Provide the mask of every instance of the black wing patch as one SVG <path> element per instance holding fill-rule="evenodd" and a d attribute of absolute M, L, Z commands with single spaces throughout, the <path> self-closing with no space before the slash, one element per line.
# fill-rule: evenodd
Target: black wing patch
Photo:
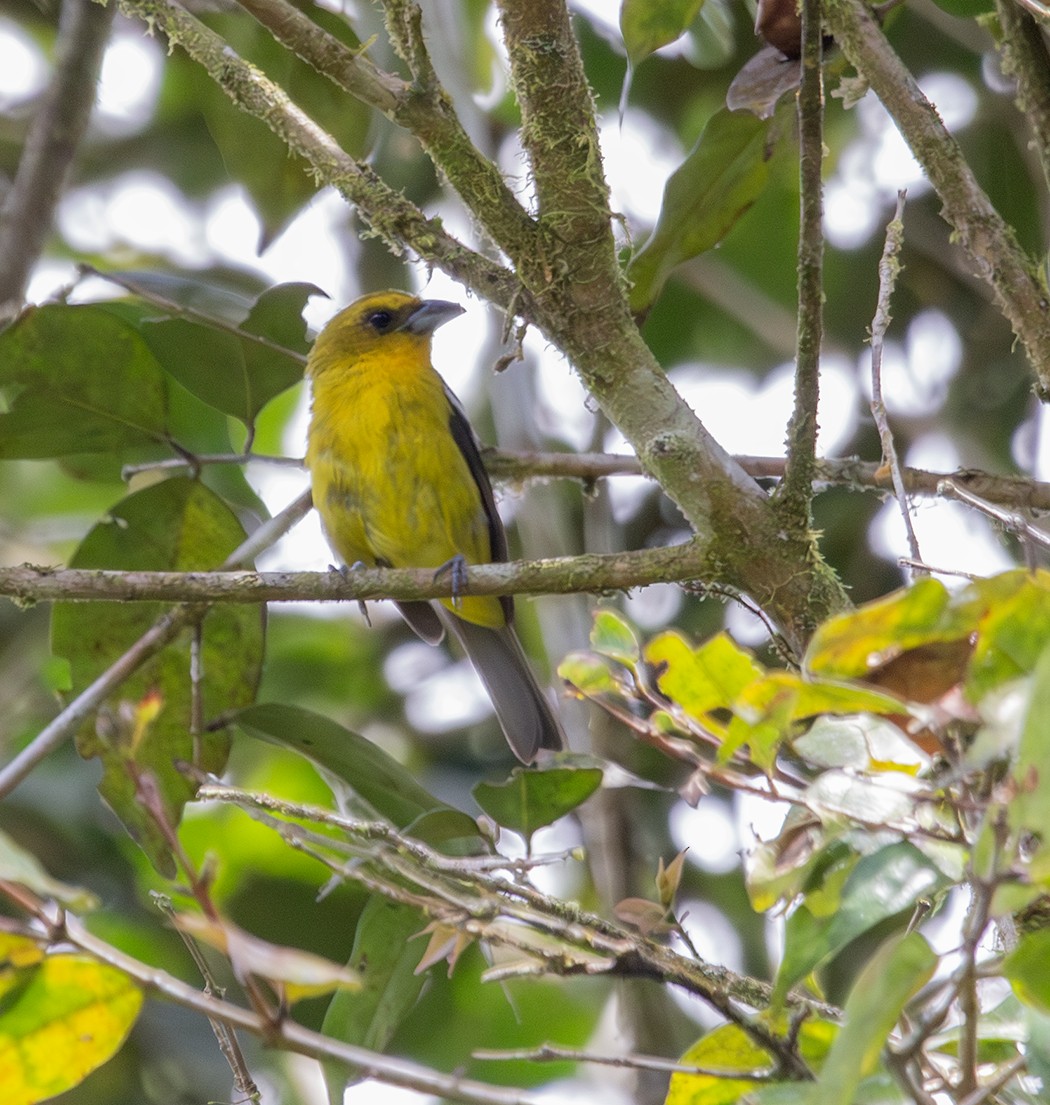
<path fill-rule="evenodd" d="M 444 391 L 449 404 L 449 428 L 452 436 L 465 460 L 478 488 L 487 519 L 490 539 L 490 554 L 493 562 L 507 562 L 508 552 L 505 530 L 497 510 L 491 485 L 481 457 L 477 439 L 463 409 L 455 395 L 445 386 Z M 513 599 L 509 596 L 499 596 L 509 625 L 513 615 Z"/>

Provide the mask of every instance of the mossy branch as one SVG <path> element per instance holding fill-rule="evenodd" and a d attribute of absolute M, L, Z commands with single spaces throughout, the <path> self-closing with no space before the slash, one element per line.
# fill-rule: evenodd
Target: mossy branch
<path fill-rule="evenodd" d="M 457 192 L 485 232 L 505 250 L 516 242 L 521 250 L 536 238 L 535 224 L 513 194 L 496 165 L 482 155 L 470 139 L 455 112 L 453 104 L 433 73 L 419 26 L 416 4 L 388 4 L 388 23 L 396 46 L 413 68 L 413 83 L 377 67 L 364 52 L 350 49 L 285 0 L 238 0 L 239 5 L 270 31 L 277 40 L 349 94 L 413 134 L 443 176 Z"/>
<path fill-rule="evenodd" d="M 820 0 L 802 0 L 802 34 L 801 83 L 798 96 L 800 216 L 797 262 L 798 310 L 793 412 L 787 429 L 787 464 L 784 479 L 777 492 L 777 502 L 784 524 L 807 536 L 811 529 L 811 508 L 816 461 L 821 350 L 823 338 L 823 265 L 824 257 L 822 176 L 824 141 L 823 37 Z"/>
<path fill-rule="evenodd" d="M 122 13 L 161 31 L 173 45 L 178 45 L 200 64 L 239 108 L 264 122 L 292 151 L 305 159 L 319 185 L 332 185 L 357 209 L 366 224 L 396 252 L 407 246 L 421 258 L 438 267 L 482 297 L 508 308 L 521 301 L 522 291 L 513 273 L 465 246 L 442 228 L 440 220 L 428 218 L 401 194 L 388 186 L 372 169 L 349 156 L 330 135 L 295 104 L 282 89 L 253 66 L 239 57 L 227 42 L 172 0 L 119 0 Z"/>
<path fill-rule="evenodd" d="M 825 0 L 825 25 L 847 57 L 868 82 L 886 108 L 942 201 L 944 216 L 983 279 L 992 287 L 999 305 L 1025 349 L 1042 391 L 1050 394 L 1050 297 L 1041 271 L 1022 250 L 1011 227 L 1002 219 L 977 181 L 958 145 L 887 39 L 864 0 Z"/>
<path fill-rule="evenodd" d="M 450 572 L 435 577 L 433 569 L 361 569 L 345 572 L 279 572 L 259 573 L 247 571 L 183 572 L 64 569 L 24 566 L 0 569 L 0 593 L 21 602 L 78 600 L 257 603 L 283 601 L 358 601 L 388 599 L 403 601 L 432 599 L 451 596 Z M 681 545 L 612 554 L 594 554 L 529 561 L 469 566 L 464 595 L 603 593 L 656 583 L 712 578 L 711 566 L 706 563 L 703 548 L 692 542 Z"/>
<path fill-rule="evenodd" d="M 524 282 L 536 294 L 557 288 L 571 278 L 573 302 L 583 307 L 606 299 L 610 285 L 618 288 L 620 276 L 612 231 L 608 189 L 602 167 L 593 99 L 564 0 L 498 0 L 511 68 L 511 79 L 522 114 L 522 142 L 529 160 L 545 247 L 532 255 L 511 255 Z"/>
<path fill-rule="evenodd" d="M 997 0 L 996 6 L 1002 37 L 998 44 L 1004 72 L 1013 77 L 1017 83 L 1016 97 L 1017 106 L 1028 122 L 1033 134 L 1034 151 L 1039 161 L 1046 183 L 1050 188 L 1050 58 L 1043 30 L 1037 20 L 1015 0 Z"/>

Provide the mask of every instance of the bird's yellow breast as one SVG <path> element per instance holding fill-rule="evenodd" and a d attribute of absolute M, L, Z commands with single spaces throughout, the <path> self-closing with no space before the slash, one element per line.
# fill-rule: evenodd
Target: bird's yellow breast
<path fill-rule="evenodd" d="M 354 356 L 327 347 L 317 351 L 313 368 L 313 402 L 307 452 L 315 502 L 331 545 L 346 563 L 386 564 L 395 567 L 440 567 L 459 555 L 472 564 L 493 559 L 488 520 L 479 488 L 449 428 L 450 406 L 442 381 L 429 362 L 429 343 L 393 336 L 380 349 Z M 497 626 L 505 621 L 498 599 L 465 597 L 454 610 L 461 617 L 479 624 Z"/>

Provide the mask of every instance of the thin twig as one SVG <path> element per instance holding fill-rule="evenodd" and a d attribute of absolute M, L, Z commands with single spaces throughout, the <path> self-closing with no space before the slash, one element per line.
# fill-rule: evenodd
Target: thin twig
<path fill-rule="evenodd" d="M 221 1053 L 229 1065 L 234 1077 L 234 1083 L 243 1100 L 258 1104 L 261 1099 L 261 1094 L 249 1071 L 246 1060 L 233 1028 L 223 1021 L 212 1017 L 207 1017 Z M 158 908 L 165 914 L 182 941 L 204 981 L 204 993 L 208 995 L 215 994 L 221 999 L 225 998 L 226 989 L 218 984 L 207 960 L 192 937 L 174 924 L 176 914 L 170 899 L 164 895 L 153 893 L 152 897 Z"/>
<path fill-rule="evenodd" d="M 977 1087 L 973 1092 L 958 1100 L 958 1105 L 982 1105 L 993 1100 L 996 1096 L 1010 1081 L 1027 1068 L 1028 1060 L 1026 1055 L 1019 1055 L 1004 1066 L 985 1084 Z"/>
<path fill-rule="evenodd" d="M 637 458 L 626 454 L 519 451 L 485 448 L 481 455 L 492 480 L 509 483 L 558 478 L 578 480 L 586 484 L 617 476 L 647 476 Z M 1050 484 L 1018 476 L 998 476 L 978 469 L 962 469 L 950 474 L 903 466 L 900 471 L 908 495 L 936 496 L 942 494 L 941 484 L 946 478 L 980 496 L 985 502 L 1050 512 Z M 892 480 L 881 462 L 864 461 L 854 458 L 818 458 L 814 470 L 818 488 L 845 486 L 855 490 L 892 491 Z M 259 463 L 271 465 L 304 468 L 302 458 L 250 453 L 231 453 L 176 457 L 124 467 L 124 479 L 141 472 L 190 470 L 208 465 Z M 733 459 L 755 479 L 783 479 L 786 467 L 785 458 L 738 455 Z"/>
<path fill-rule="evenodd" d="M 1035 567 L 1032 563 L 1031 546 L 1035 544 L 1050 549 L 1050 534 L 1036 526 L 1032 521 L 1019 512 L 1002 508 L 959 486 L 953 478 L 947 478 L 941 482 L 940 492 L 946 497 L 955 499 L 968 505 L 1000 523 L 1006 531 L 1015 535 L 1021 541 L 1030 567 Z"/>
<path fill-rule="evenodd" d="M 958 982 L 957 999 L 962 1020 L 959 1031 L 959 1056 L 960 1080 L 956 1088 L 958 1094 L 965 1097 L 973 1094 L 978 1086 L 978 1037 L 980 1014 L 980 1005 L 977 990 L 977 952 L 988 923 L 988 915 L 994 884 L 975 878 L 970 885 L 971 899 L 963 927 L 962 968 Z"/>
<path fill-rule="evenodd" d="M 383 842 L 407 851 L 426 863 L 447 871 L 462 874 L 505 872 L 520 874 L 541 867 L 563 862 L 571 856 L 563 852 L 514 857 L 487 854 L 460 856 L 449 856 L 431 849 L 412 837 L 398 832 L 389 822 L 371 821 L 347 817 L 324 807 L 286 800 L 270 794 L 206 782 L 195 795 L 198 801 L 218 801 L 237 805 L 250 814 L 253 809 L 277 813 L 284 817 L 310 821 L 341 830 L 348 834 L 372 842 Z M 339 846 L 338 838 L 322 839 L 326 845 Z"/>
<path fill-rule="evenodd" d="M 188 320 L 231 335 L 296 360 L 305 366 L 306 355 L 261 335 L 243 329 L 240 324 L 204 312 L 197 308 L 190 308 L 158 293 L 131 277 L 119 273 L 107 272 L 85 263 L 79 266 L 81 273 L 92 275 L 119 286 L 133 295 L 160 308 L 167 314 Z"/>
<path fill-rule="evenodd" d="M 454 925 L 461 931 L 495 944 L 511 946 L 542 965 L 545 973 L 569 975 L 602 973 L 647 978 L 679 986 L 700 998 L 743 1029 L 758 1045 L 768 1050 L 779 1070 L 787 1077 L 804 1080 L 812 1076 L 792 1045 L 741 1008 L 767 1008 L 771 995 L 770 986 L 697 959 L 691 959 L 627 929 L 544 894 L 523 882 L 511 882 L 497 872 L 460 869 L 458 860 L 443 856 L 412 840 L 409 846 L 378 841 L 369 856 L 359 854 L 348 862 L 335 855 L 331 838 L 258 810 L 257 817 L 275 830 L 287 843 L 326 864 L 335 873 L 400 902 L 425 910 L 430 917 Z M 822 1015 L 835 1015 L 834 1011 L 821 1006 Z"/>
<path fill-rule="evenodd" d="M 797 258 L 798 310 L 793 410 L 787 432 L 788 447 L 785 474 L 777 495 L 786 523 L 805 535 L 810 531 L 817 444 L 820 359 L 823 336 L 823 262 L 824 252 L 822 170 L 824 149 L 823 128 L 824 98 L 822 61 L 823 57 L 821 0 L 803 0 L 801 6 L 802 32 L 801 81 L 797 104 L 800 138 L 799 167 L 800 197 L 800 222 Z"/>
<path fill-rule="evenodd" d="M 89 0 L 62 0 L 53 76 L 40 108 L 30 125 L 16 175 L 0 212 L 0 319 L 12 316 L 21 308 L 27 282 L 50 232 L 54 212 L 90 117 L 99 70 L 115 12 L 115 4 L 102 5 Z"/>
<path fill-rule="evenodd" d="M 879 287 L 877 305 L 871 328 L 871 372 L 872 388 L 871 411 L 878 431 L 883 452 L 884 463 L 888 466 L 906 531 L 912 562 L 921 562 L 921 554 L 911 518 L 907 495 L 883 397 L 882 386 L 882 361 L 885 338 L 891 319 L 890 302 L 900 269 L 899 256 L 903 241 L 903 214 L 906 192 L 902 190 L 898 194 L 895 214 L 887 228 L 884 250 L 879 265 Z"/>
<path fill-rule="evenodd" d="M 865 77 L 886 108 L 941 200 L 943 215 L 981 277 L 993 288 L 1000 308 L 1022 342 L 1041 388 L 1050 390 L 1050 313 L 1042 265 L 1029 258 L 1019 244 L 1015 233 L 996 210 L 978 182 L 959 145 L 887 39 L 866 0 L 825 0 L 824 16 L 829 31 L 850 62 Z"/>
<path fill-rule="evenodd" d="M 511 1049 L 475 1049 L 472 1053 L 473 1057 L 480 1060 L 505 1061 L 527 1061 L 548 1062 L 567 1061 L 640 1070 L 646 1070 L 723 1078 L 728 1077 L 725 1068 L 715 1069 L 678 1062 L 655 1056 L 637 1054 L 619 1055 L 602 1055 L 547 1043 L 535 1048 Z M 771 1080 L 768 1072 L 753 1071 L 742 1074 L 734 1072 L 733 1077 L 745 1077 L 750 1081 L 761 1082 Z"/>
<path fill-rule="evenodd" d="M 70 703 L 16 756 L 0 770 L 0 799 L 11 792 L 38 763 L 72 736 L 109 696 L 132 674 L 174 640 L 186 626 L 193 624 L 202 614 L 200 607 L 182 606 L 167 612 L 116 661 Z M 227 559 L 223 567 L 234 568 L 249 562 L 302 517 L 309 508 L 311 502 L 308 492 L 255 531 Z"/>
<path fill-rule="evenodd" d="M 537 1098 L 520 1089 L 492 1085 L 454 1075 L 443 1074 L 407 1060 L 385 1055 L 336 1040 L 305 1028 L 287 1018 L 270 1020 L 256 1012 L 204 993 L 160 969 L 137 960 L 91 933 L 78 918 L 50 907 L 44 921 L 60 943 L 68 943 L 123 972 L 148 990 L 165 999 L 225 1023 L 251 1032 L 269 1045 L 324 1060 L 333 1060 L 355 1067 L 362 1077 L 471 1105 L 538 1105 Z"/>
<path fill-rule="evenodd" d="M 6 797 L 19 783 L 23 781 L 38 763 L 72 737 L 105 700 L 133 673 L 175 639 L 199 614 L 190 608 L 184 607 L 167 613 L 37 734 L 30 743 L 0 770 L 0 798 Z"/>

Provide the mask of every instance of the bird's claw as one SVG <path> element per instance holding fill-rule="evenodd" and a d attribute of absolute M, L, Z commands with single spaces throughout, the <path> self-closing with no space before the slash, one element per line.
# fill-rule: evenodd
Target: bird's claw
<path fill-rule="evenodd" d="M 344 581 L 349 582 L 351 572 L 368 568 L 364 561 L 359 560 L 348 566 L 344 564 L 340 565 L 329 564 L 329 571 L 338 573 Z M 359 598 L 357 602 L 360 612 L 367 626 L 372 629 L 372 625 L 365 600 Z"/>
<path fill-rule="evenodd" d="M 468 579 L 467 561 L 462 554 L 457 554 L 435 570 L 434 577 L 435 582 L 448 573 L 451 578 L 451 595 L 453 606 L 460 607 L 462 596 L 467 587 Z"/>

